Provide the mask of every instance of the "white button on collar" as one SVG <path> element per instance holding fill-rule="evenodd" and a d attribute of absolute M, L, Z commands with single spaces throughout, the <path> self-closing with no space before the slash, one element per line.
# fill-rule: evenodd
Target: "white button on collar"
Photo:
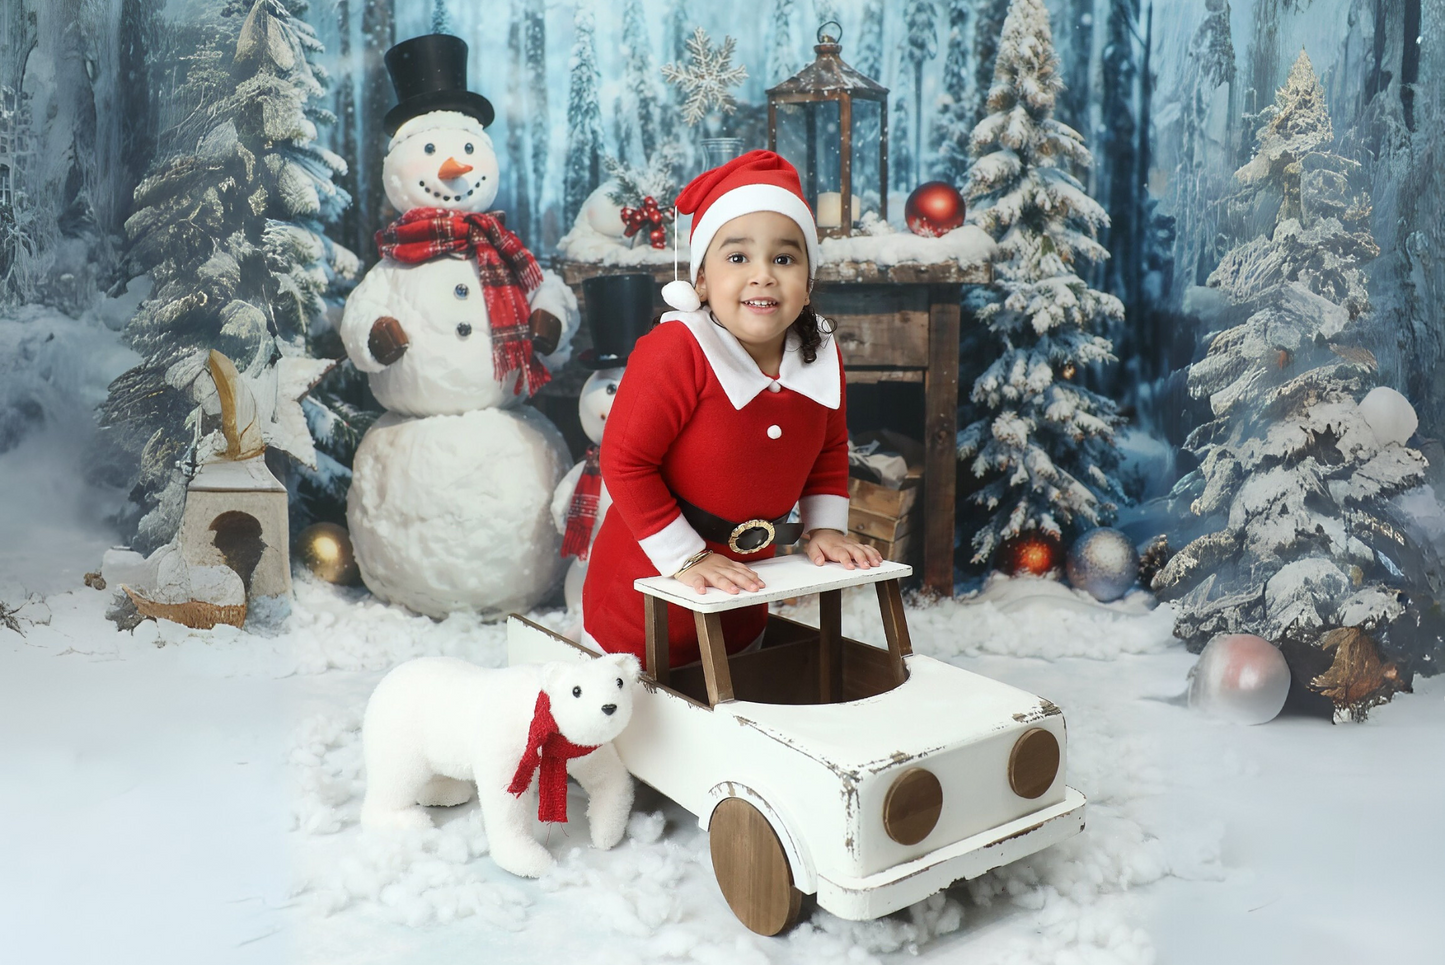
<path fill-rule="evenodd" d="M 768 426 L 767 433 L 768 437 L 775 440 L 780 438 L 782 434 L 781 426 L 775 425 Z"/>
<path fill-rule="evenodd" d="M 769 382 L 768 389 L 770 392 L 777 393 L 781 391 L 781 386 L 776 380 Z"/>

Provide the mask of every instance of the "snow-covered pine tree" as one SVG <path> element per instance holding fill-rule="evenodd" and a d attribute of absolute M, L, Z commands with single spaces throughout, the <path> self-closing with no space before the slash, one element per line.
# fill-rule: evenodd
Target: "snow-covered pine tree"
<path fill-rule="evenodd" d="M 361 45 L 360 95 L 357 107 L 356 136 L 358 162 L 355 177 L 358 193 L 355 197 L 356 223 L 360 231 L 358 252 L 367 268 L 380 257 L 370 242 L 372 234 L 388 222 L 390 205 L 384 189 L 380 159 L 389 140 L 381 121 L 395 101 L 394 89 L 387 72 L 376 59 L 397 42 L 395 0 L 367 0 L 362 6 L 360 31 Z M 372 163 L 360 163 L 359 158 L 376 158 Z"/>
<path fill-rule="evenodd" d="M 918 185 L 914 177 L 914 155 L 912 145 L 909 104 L 912 99 L 909 90 L 912 81 L 907 72 L 900 72 L 899 81 L 893 93 L 894 99 L 889 118 L 889 178 L 892 190 L 907 192 Z"/>
<path fill-rule="evenodd" d="M 969 139 L 975 121 L 969 94 L 972 75 L 969 65 L 970 50 L 968 28 L 974 4 L 971 0 L 946 0 L 948 34 L 942 81 L 942 93 L 938 99 L 933 134 L 933 142 L 937 157 L 936 178 L 954 185 L 962 184 L 969 164 Z"/>
<path fill-rule="evenodd" d="M 919 169 L 922 158 L 922 134 L 925 123 L 925 115 L 922 109 L 923 83 L 923 70 L 925 63 L 937 57 L 937 9 L 932 0 L 907 0 L 904 12 L 905 39 L 902 56 L 911 69 L 913 102 L 912 109 L 912 164 L 909 169 L 914 185 L 921 180 Z"/>
<path fill-rule="evenodd" d="M 253 4 L 228 3 L 220 12 L 231 21 L 222 31 L 232 51 L 230 87 L 201 101 L 206 129 L 194 151 L 169 158 L 135 190 L 136 213 L 126 222 L 132 272 L 150 272 L 154 291 L 127 325 L 123 338 L 144 360 L 112 383 L 101 419 L 119 450 L 141 456 L 133 490 L 135 548 L 148 553 L 174 536 L 199 437 L 210 424 L 201 404 L 210 393 L 205 360 L 210 349 L 222 351 L 252 378 L 275 385 L 299 370 L 324 371 L 324 367 L 306 358 L 307 339 L 324 315 L 332 286 L 355 275 L 357 259 L 322 235 L 322 224 L 334 218 L 348 200 L 331 179 L 346 168 L 342 159 L 316 145 L 316 124 L 333 118 L 317 105 L 324 92 L 324 77 L 312 61 L 322 47 L 302 18 L 307 5 L 301 0 L 258 0 Z M 315 459 L 313 439 L 300 420 L 262 426 L 267 444 L 307 463 Z"/>
<path fill-rule="evenodd" d="M 597 67 L 594 35 L 595 23 L 591 2 L 579 2 L 574 17 L 575 38 L 568 65 L 570 77 L 567 117 L 568 133 L 564 178 L 564 223 L 571 224 L 585 201 L 601 181 L 601 163 L 604 150 L 599 98 L 599 72 Z"/>
<path fill-rule="evenodd" d="M 1111 221 L 1103 234 L 1103 241 L 1111 255 L 1106 271 L 1107 288 L 1121 297 L 1131 313 L 1139 311 L 1139 253 L 1137 249 L 1136 220 L 1145 214 L 1139 208 L 1139 186 L 1142 182 L 1139 166 L 1137 118 L 1138 58 L 1135 39 L 1143 34 L 1138 18 L 1139 0 L 1108 0 L 1105 44 L 1102 54 L 1102 116 L 1108 120 L 1103 125 L 1100 159 L 1101 193 Z"/>
<path fill-rule="evenodd" d="M 653 63 L 651 42 L 642 0 L 626 0 L 623 10 L 622 42 L 625 53 L 622 92 L 618 98 L 616 113 L 619 126 L 618 150 L 620 158 L 645 165 L 659 147 L 659 95 L 656 70 Z"/>
<path fill-rule="evenodd" d="M 1009 9 L 1009 0 L 980 0 L 976 7 L 973 31 L 973 59 L 974 81 L 972 88 L 973 99 L 971 123 L 975 125 L 983 120 L 990 110 L 987 104 L 994 74 L 999 39 L 1001 35 L 1004 21 Z"/>
<path fill-rule="evenodd" d="M 979 417 L 959 433 L 958 455 L 984 484 L 971 498 L 990 515 L 973 537 L 974 562 L 985 562 L 1001 541 L 1031 528 L 1060 535 L 1066 527 L 1107 522 L 1122 488 L 1113 474 L 1118 459 L 1113 430 L 1120 421 L 1113 402 L 1070 380 L 1077 368 L 1114 360 L 1109 342 L 1095 333 L 1104 321 L 1121 317 L 1123 308 L 1115 297 L 1091 289 L 1076 271 L 1108 256 L 1095 237 L 1108 218 L 1071 172 L 1092 162 L 1079 134 L 1051 116 L 1060 85 L 1047 12 L 1041 0 L 1013 0 L 1003 25 L 986 117 L 973 131 L 971 149 L 975 160 L 965 189 L 970 219 L 997 241 L 996 279 L 974 314 L 996 341 L 998 354 L 974 383 L 970 398 Z"/>
<path fill-rule="evenodd" d="M 348 161 L 348 170 L 336 179 L 336 184 L 353 199 L 353 204 L 347 206 L 337 224 L 334 234 L 355 251 L 369 241 L 378 225 L 362 225 L 359 216 L 359 207 L 355 202 L 361 195 L 357 168 L 363 165 L 357 141 L 360 125 L 357 113 L 357 89 L 355 61 L 352 54 L 351 33 L 352 12 L 350 0 L 337 0 L 335 7 L 338 40 L 336 67 L 339 79 L 336 85 L 335 113 L 338 119 L 336 145 L 339 154 Z"/>
<path fill-rule="evenodd" d="M 671 4 L 666 23 L 666 31 L 664 49 L 667 62 L 679 63 L 687 57 L 687 42 L 692 36 L 697 23 L 692 11 L 690 0 L 675 0 Z"/>
<path fill-rule="evenodd" d="M 527 0 L 511 0 L 507 45 L 508 55 L 506 117 L 506 158 L 503 166 L 511 200 L 510 209 L 510 222 L 525 241 L 537 243 L 532 233 L 532 202 L 529 178 L 531 167 L 526 136 L 527 116 L 525 53 L 525 40 Z"/>
<path fill-rule="evenodd" d="M 794 75 L 800 68 L 798 45 L 794 35 L 793 17 L 794 13 L 794 0 L 774 0 L 773 13 L 770 24 L 765 83 L 768 87 L 774 86 Z"/>
<path fill-rule="evenodd" d="M 550 245 L 555 239 L 544 237 L 546 197 L 544 193 L 548 172 L 551 136 L 546 67 L 546 52 L 545 5 L 530 2 L 526 7 L 526 20 L 523 39 L 527 72 L 527 101 L 530 127 L 529 132 L 531 163 L 531 222 L 527 239 L 530 246 Z"/>
<path fill-rule="evenodd" d="M 434 0 L 431 19 L 430 31 L 434 33 L 451 34 L 455 32 L 448 9 L 446 0 Z"/>
<path fill-rule="evenodd" d="M 884 21 L 882 0 L 865 0 L 862 7 L 859 38 L 855 48 L 857 52 L 853 63 L 856 69 L 865 76 L 876 81 L 882 77 L 884 40 Z"/>
<path fill-rule="evenodd" d="M 1231 157 L 1228 134 L 1222 143 L 1212 141 L 1206 130 L 1213 93 L 1222 86 L 1233 88 L 1236 71 L 1227 0 L 1206 0 L 1207 14 L 1190 41 L 1182 85 L 1179 160 L 1170 184 L 1171 204 L 1177 224 L 1175 259 L 1188 284 L 1203 285 L 1222 252 L 1216 251 L 1218 200 L 1227 193 L 1218 160 Z"/>
<path fill-rule="evenodd" d="M 123 0 L 120 14 L 118 95 L 121 108 L 120 131 L 120 163 L 123 169 L 120 182 L 126 186 L 127 196 L 140 181 L 157 151 L 157 95 L 152 73 L 161 27 L 158 5 L 144 0 Z M 122 219 L 131 213 L 128 196 L 121 210 Z"/>
<path fill-rule="evenodd" d="M 1189 541 L 1154 579 L 1155 590 L 1179 609 L 1175 632 L 1196 652 L 1217 633 L 1255 633 L 1279 644 L 1298 681 L 1308 683 L 1331 666 L 1324 637 L 1331 630 L 1354 627 L 1372 637 L 1406 683 L 1413 672 L 1435 672 L 1442 658 L 1439 563 L 1427 545 L 1410 542 L 1390 498 L 1421 483 L 1426 464 L 1419 452 L 1395 441 L 1382 442 L 1357 406 L 1377 369 L 1374 357 L 1360 346 L 1361 320 L 1370 309 L 1361 265 L 1379 253 L 1369 231 L 1370 198 L 1358 192 L 1360 165 L 1332 152 L 1333 130 L 1319 81 L 1303 51 L 1271 107 L 1262 112 L 1254 157 L 1237 172 L 1240 206 L 1260 206 L 1265 232 L 1232 248 L 1207 282 L 1224 296 L 1206 356 L 1188 369 L 1189 391 L 1208 400 L 1214 418 L 1192 432 L 1185 446 L 1199 457 L 1200 468 L 1181 479 L 1174 491 Z M 1335 703 L 1337 716 L 1360 715 L 1389 690 Z"/>
<path fill-rule="evenodd" d="M 1061 61 L 1061 79 L 1065 85 L 1056 102 L 1056 117 L 1083 133 L 1089 129 L 1090 89 L 1092 76 L 1091 65 L 1094 34 L 1094 16 L 1095 0 L 1070 0 L 1061 10 L 1061 28 L 1056 39 L 1056 48 Z"/>

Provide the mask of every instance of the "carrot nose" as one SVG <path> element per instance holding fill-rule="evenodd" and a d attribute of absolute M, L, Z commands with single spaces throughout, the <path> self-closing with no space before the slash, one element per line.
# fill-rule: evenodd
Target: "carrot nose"
<path fill-rule="evenodd" d="M 473 166 L 460 163 L 450 156 L 441 167 L 438 172 L 438 179 L 445 181 L 455 179 L 473 170 Z"/>

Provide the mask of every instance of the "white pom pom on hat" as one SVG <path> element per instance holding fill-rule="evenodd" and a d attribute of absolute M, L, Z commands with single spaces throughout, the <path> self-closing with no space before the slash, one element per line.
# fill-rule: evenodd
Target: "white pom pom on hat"
<path fill-rule="evenodd" d="M 690 280 L 695 283 L 702 258 L 715 234 L 726 223 L 738 217 L 760 211 L 772 211 L 788 217 L 799 226 L 806 243 L 810 283 L 815 274 L 820 257 L 815 219 L 804 198 L 796 169 L 785 159 L 771 151 L 754 150 L 746 153 L 728 163 L 704 172 L 687 185 L 677 199 L 677 211 L 692 215 Z M 692 284 L 677 280 L 665 286 L 662 293 L 666 303 L 681 311 L 696 311 L 702 302 Z"/>
<path fill-rule="evenodd" d="M 693 285 L 686 281 L 678 279 L 668 283 L 662 288 L 662 296 L 665 302 L 674 309 L 685 312 L 697 311 L 701 305 L 701 300 Z"/>

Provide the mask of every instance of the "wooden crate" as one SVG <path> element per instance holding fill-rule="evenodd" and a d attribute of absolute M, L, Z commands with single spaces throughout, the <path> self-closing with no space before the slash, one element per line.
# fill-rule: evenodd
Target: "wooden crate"
<path fill-rule="evenodd" d="M 854 539 L 878 549 L 886 559 L 898 562 L 908 562 L 916 547 L 921 549 L 921 537 L 915 541 L 914 534 L 922 531 L 922 502 L 923 450 L 918 442 L 888 430 L 858 435 L 856 441 L 863 443 L 876 439 L 886 447 L 903 455 L 909 466 L 901 488 L 895 489 L 855 477 L 849 478 L 849 532 Z"/>
<path fill-rule="evenodd" d="M 889 541 L 853 532 L 849 535 L 859 542 L 877 548 L 882 556 L 887 560 L 912 564 L 915 548 L 921 545 L 914 540 L 914 534 L 910 532 L 895 540 Z"/>

